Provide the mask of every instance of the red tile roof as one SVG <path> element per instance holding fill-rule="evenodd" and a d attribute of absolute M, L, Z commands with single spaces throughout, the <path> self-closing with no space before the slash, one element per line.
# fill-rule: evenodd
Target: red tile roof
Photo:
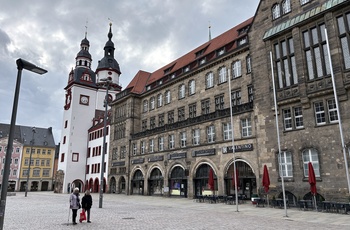
<path fill-rule="evenodd" d="M 223 47 L 225 47 L 225 53 L 229 52 L 237 47 L 237 41 L 230 46 L 226 46 L 239 38 L 245 36 L 246 34 L 239 35 L 239 30 L 251 24 L 254 18 L 252 17 L 218 36 L 207 42 L 201 45 L 190 52 L 175 60 L 152 73 L 145 72 L 140 70 L 126 88 L 130 90 L 130 92 L 138 94 L 145 92 L 146 86 L 151 84 L 161 79 L 167 75 L 174 73 L 178 70 L 190 65 L 191 65 L 191 70 L 197 66 L 197 59 L 205 57 Z M 196 58 L 196 53 L 203 50 L 203 54 Z M 205 61 L 207 62 L 216 57 L 216 55 L 210 55 L 212 56 Z M 170 72 L 166 73 L 164 71 L 171 68 Z"/>

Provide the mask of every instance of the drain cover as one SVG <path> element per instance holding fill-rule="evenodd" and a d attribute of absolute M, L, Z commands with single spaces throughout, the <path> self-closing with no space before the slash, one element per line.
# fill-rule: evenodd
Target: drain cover
<path fill-rule="evenodd" d="M 136 219 L 132 217 L 124 217 L 126 218 L 121 218 L 124 219 Z"/>

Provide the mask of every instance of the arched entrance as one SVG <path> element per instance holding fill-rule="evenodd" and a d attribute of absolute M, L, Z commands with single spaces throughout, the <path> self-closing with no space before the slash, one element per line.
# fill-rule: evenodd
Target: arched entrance
<path fill-rule="evenodd" d="M 99 192 L 99 179 L 97 178 L 95 178 L 95 180 L 93 184 L 94 184 L 93 188 L 93 192 L 95 193 Z"/>
<path fill-rule="evenodd" d="M 163 189 L 164 179 L 161 172 L 158 168 L 156 168 L 152 170 L 150 177 L 148 181 L 149 189 L 149 195 L 163 195 Z"/>
<path fill-rule="evenodd" d="M 83 185 L 82 181 L 78 180 L 76 180 L 72 182 L 71 187 L 71 192 L 73 192 L 74 188 L 79 188 L 80 193 L 81 192 L 83 187 Z"/>
<path fill-rule="evenodd" d="M 236 163 L 237 175 L 238 185 L 237 183 L 238 194 L 244 199 L 250 199 L 252 194 L 257 192 L 256 183 L 256 177 L 252 169 L 246 162 L 237 160 Z M 235 187 L 233 182 L 234 180 L 234 166 L 233 161 L 226 173 L 225 178 L 226 195 L 231 195 L 235 194 Z"/>
<path fill-rule="evenodd" d="M 135 171 L 132 181 L 131 180 L 132 185 L 132 189 L 131 194 L 142 195 L 144 194 L 144 178 L 142 173 L 141 170 L 136 170 L 138 171 Z"/>
<path fill-rule="evenodd" d="M 119 193 L 124 194 L 126 194 L 126 181 L 124 177 L 121 177 L 119 183 L 119 187 L 118 185 L 119 189 Z"/>
<path fill-rule="evenodd" d="M 88 190 L 89 188 L 90 192 L 93 192 L 93 184 L 94 186 L 93 180 L 94 179 L 90 178 L 88 186 Z"/>
<path fill-rule="evenodd" d="M 185 171 L 182 167 L 178 166 L 177 166 L 172 169 L 169 180 L 170 195 L 172 196 L 187 197 L 187 179 L 185 175 Z"/>
<path fill-rule="evenodd" d="M 213 195 L 213 191 L 210 189 L 209 184 L 209 172 L 211 168 L 211 166 L 207 164 L 202 164 L 197 170 L 194 179 L 194 183 L 195 193 L 197 196 L 200 195 Z M 216 190 L 217 192 L 217 178 L 215 172 L 214 174 L 214 194 Z"/>

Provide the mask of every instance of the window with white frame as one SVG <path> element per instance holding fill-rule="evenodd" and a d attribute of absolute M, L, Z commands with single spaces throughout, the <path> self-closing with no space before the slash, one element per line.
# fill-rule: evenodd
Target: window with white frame
<path fill-rule="evenodd" d="M 329 99 L 328 101 L 327 99 L 328 110 L 328 114 L 330 123 L 337 122 L 338 122 L 338 117 L 336 104 L 335 99 Z"/>
<path fill-rule="evenodd" d="M 272 18 L 273 20 L 279 18 L 281 15 L 280 9 L 280 5 L 279 4 L 275 4 L 274 6 L 273 4 L 272 11 Z"/>
<path fill-rule="evenodd" d="M 226 67 L 224 66 L 222 67 L 218 70 L 218 73 L 219 77 L 218 82 L 219 84 L 223 83 L 227 81 L 226 72 Z"/>
<path fill-rule="evenodd" d="M 170 149 L 174 149 L 175 147 L 175 138 L 174 134 L 170 134 L 168 137 L 168 148 Z"/>
<path fill-rule="evenodd" d="M 284 0 L 282 3 L 282 14 L 286 14 L 290 12 L 291 12 L 291 7 L 290 0 Z"/>
<path fill-rule="evenodd" d="M 33 172 L 33 177 L 40 177 L 40 171 L 42 170 L 38 169 L 34 169 Z"/>
<path fill-rule="evenodd" d="M 148 110 L 148 102 L 149 101 L 145 100 L 143 102 L 143 112 L 147 112 Z"/>
<path fill-rule="evenodd" d="M 350 69 L 350 12 L 347 13 L 337 18 L 338 29 L 339 33 L 339 37 L 342 50 L 343 61 L 345 69 Z"/>
<path fill-rule="evenodd" d="M 308 163 L 311 162 L 313 166 L 315 174 L 316 177 L 320 177 L 320 170 L 319 165 L 318 152 L 316 151 L 317 150 L 312 148 L 310 149 L 306 149 L 302 152 L 303 166 L 304 172 L 304 176 L 307 177 L 309 176 L 308 167 Z"/>
<path fill-rule="evenodd" d="M 334 98 L 332 99 L 330 99 L 326 100 L 327 106 L 325 109 L 325 102 L 323 101 L 315 102 L 314 105 L 315 114 L 316 122 L 317 125 L 322 125 L 328 123 L 337 123 L 338 121 L 338 117 L 336 105 Z M 327 109 L 328 111 L 325 110 Z"/>
<path fill-rule="evenodd" d="M 161 107 L 163 104 L 163 95 L 162 94 L 158 94 L 157 97 L 157 107 Z"/>
<path fill-rule="evenodd" d="M 248 137 L 252 136 L 252 132 L 251 119 L 249 118 L 243 118 L 245 119 L 241 119 L 242 135 L 242 137 Z"/>
<path fill-rule="evenodd" d="M 206 76 L 206 89 L 212 88 L 214 85 L 214 76 L 213 72 L 209 72 Z"/>
<path fill-rule="evenodd" d="M 241 65 L 241 60 L 238 60 L 232 63 L 232 78 L 236 78 L 242 76 Z"/>
<path fill-rule="evenodd" d="M 239 90 L 234 90 L 236 91 L 232 91 L 231 94 L 231 100 L 232 106 L 240 105 L 241 103 L 241 91 Z"/>
<path fill-rule="evenodd" d="M 192 131 L 192 144 L 195 145 L 199 145 L 200 143 L 200 129 L 195 129 L 193 130 Z"/>
<path fill-rule="evenodd" d="M 319 125 L 325 124 L 326 123 L 325 110 L 323 101 L 319 102 L 314 103 L 315 115 L 316 119 L 316 123 Z"/>
<path fill-rule="evenodd" d="M 50 169 L 43 169 L 43 177 L 49 177 L 50 175 Z"/>
<path fill-rule="evenodd" d="M 151 97 L 150 100 L 150 110 L 154 110 L 155 108 L 155 97 Z"/>
<path fill-rule="evenodd" d="M 150 139 L 149 142 L 149 152 L 152 153 L 154 152 L 154 139 Z"/>
<path fill-rule="evenodd" d="M 230 140 L 232 140 L 232 127 L 230 122 L 228 123 L 223 123 L 223 138 L 225 141 Z"/>
<path fill-rule="evenodd" d="M 19 161 L 19 159 L 17 158 L 15 158 L 14 163 L 17 165 Z"/>
<path fill-rule="evenodd" d="M 159 151 L 163 151 L 164 149 L 164 137 L 162 136 L 158 138 L 158 149 Z"/>
<path fill-rule="evenodd" d="M 185 97 L 185 86 L 186 85 L 182 84 L 179 86 L 179 99 L 181 99 Z"/>
<path fill-rule="evenodd" d="M 195 86 L 195 80 L 190 80 L 189 83 L 189 87 L 188 85 L 189 89 L 189 95 L 191 95 L 195 94 L 195 89 L 196 91 Z"/>
<path fill-rule="evenodd" d="M 13 171 L 12 175 L 15 176 L 17 175 L 17 169 L 13 169 Z"/>
<path fill-rule="evenodd" d="M 280 177 L 281 177 L 283 173 L 283 177 L 293 177 L 293 171 L 292 156 L 291 152 L 287 151 L 283 151 L 279 156 L 278 154 L 279 160 L 279 162 L 281 166 Z"/>
<path fill-rule="evenodd" d="M 165 93 L 165 104 L 169 104 L 171 101 L 171 94 L 170 90 L 167 90 Z"/>
<path fill-rule="evenodd" d="M 209 126 L 207 128 L 207 139 L 208 143 L 212 143 L 215 142 L 215 126 L 213 125 Z"/>
<path fill-rule="evenodd" d="M 295 107 L 293 108 L 287 108 L 282 110 L 283 112 L 283 114 L 284 130 L 288 131 L 286 130 L 300 129 L 304 127 L 303 111 L 301 107 Z"/>
<path fill-rule="evenodd" d="M 182 131 L 184 132 L 180 132 L 180 147 L 186 147 L 187 141 L 187 136 L 186 131 Z"/>
<path fill-rule="evenodd" d="M 136 143 L 134 143 L 132 144 L 133 148 L 133 155 L 136 155 L 137 153 L 137 147 Z"/>
<path fill-rule="evenodd" d="M 146 142 L 142 141 L 140 143 L 141 154 L 145 154 L 145 143 Z"/>

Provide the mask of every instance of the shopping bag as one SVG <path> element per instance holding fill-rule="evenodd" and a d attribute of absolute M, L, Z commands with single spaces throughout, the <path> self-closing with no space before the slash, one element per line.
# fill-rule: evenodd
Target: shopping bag
<path fill-rule="evenodd" d="M 80 214 L 80 218 L 79 221 L 81 222 L 85 220 L 86 220 L 86 214 L 84 209 L 83 208 Z"/>

